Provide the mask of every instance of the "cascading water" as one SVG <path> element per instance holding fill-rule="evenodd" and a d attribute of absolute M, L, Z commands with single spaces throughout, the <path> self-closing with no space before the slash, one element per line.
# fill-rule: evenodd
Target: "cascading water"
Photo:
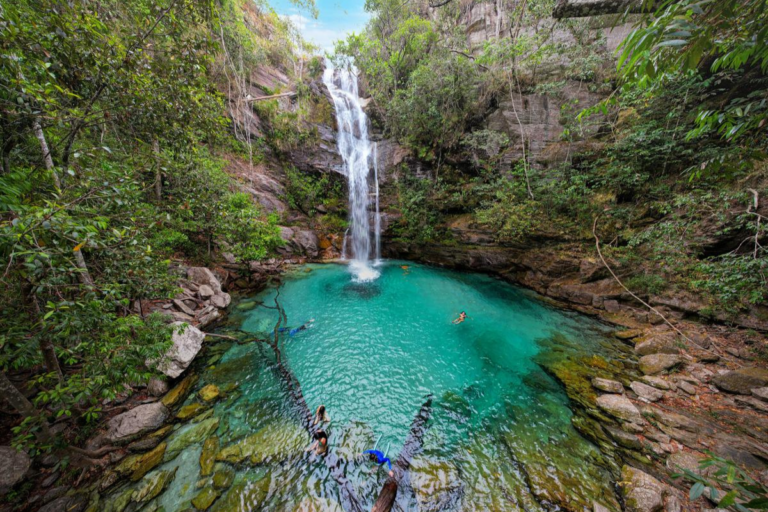
<path fill-rule="evenodd" d="M 351 252 L 344 252 L 351 257 L 351 268 L 358 280 L 365 281 L 376 279 L 380 274 L 371 267 L 371 229 L 369 215 L 369 190 L 368 179 L 373 155 L 371 142 L 368 135 L 368 120 L 360 102 L 357 79 L 353 71 L 349 69 L 335 69 L 329 65 L 324 72 L 323 80 L 329 91 L 334 103 L 338 128 L 338 149 L 342 157 L 348 181 L 349 195 L 349 238 L 351 245 Z M 375 225 L 376 257 L 379 258 L 379 230 L 380 226 L 377 195 Z M 378 183 L 375 190 L 378 194 Z"/>

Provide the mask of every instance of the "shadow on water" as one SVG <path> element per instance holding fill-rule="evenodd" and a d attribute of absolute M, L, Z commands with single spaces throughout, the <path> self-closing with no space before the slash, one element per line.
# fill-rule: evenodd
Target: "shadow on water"
<path fill-rule="evenodd" d="M 379 284 L 375 282 L 350 282 L 344 286 L 343 290 L 345 295 L 353 296 L 361 299 L 368 300 L 372 299 L 381 295 L 382 292 Z"/>

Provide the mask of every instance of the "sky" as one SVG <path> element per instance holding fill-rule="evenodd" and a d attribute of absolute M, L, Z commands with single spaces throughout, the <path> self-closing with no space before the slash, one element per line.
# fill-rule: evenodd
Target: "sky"
<path fill-rule="evenodd" d="M 287 0 L 269 0 L 270 4 L 278 14 L 289 17 L 299 29 L 305 39 L 318 45 L 322 50 L 330 52 L 333 48 L 333 41 L 345 38 L 350 32 L 361 32 L 370 16 L 364 9 L 364 0 L 315 0 L 319 15 L 317 19 L 312 19 L 308 13 L 300 9 Z"/>

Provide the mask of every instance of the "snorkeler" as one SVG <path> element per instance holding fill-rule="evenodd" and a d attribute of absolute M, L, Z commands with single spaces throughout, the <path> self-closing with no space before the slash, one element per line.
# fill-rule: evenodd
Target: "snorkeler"
<path fill-rule="evenodd" d="M 278 329 L 278 332 L 283 332 L 288 331 L 289 335 L 292 336 L 299 332 L 307 329 L 312 326 L 314 319 L 310 319 L 300 326 L 296 328 L 283 327 Z"/>
<path fill-rule="evenodd" d="M 459 316 L 459 317 L 452 321 L 453 324 L 458 324 L 464 322 L 467 318 L 466 312 L 462 311 Z"/>
<path fill-rule="evenodd" d="M 326 413 L 326 409 L 324 405 L 320 405 L 317 410 L 314 419 L 313 425 L 330 422 L 330 419 Z"/>
<path fill-rule="evenodd" d="M 366 450 L 363 454 L 370 454 L 369 458 L 372 462 L 376 462 L 380 467 L 386 463 L 389 469 L 388 473 L 390 477 L 394 477 L 394 473 L 392 469 L 391 460 L 383 453 L 375 449 L 370 450 Z"/>
<path fill-rule="evenodd" d="M 309 451 L 314 450 L 315 454 L 321 456 L 327 454 L 328 444 L 328 437 L 324 430 L 320 429 L 315 432 L 313 436 L 315 440 L 305 451 Z"/>

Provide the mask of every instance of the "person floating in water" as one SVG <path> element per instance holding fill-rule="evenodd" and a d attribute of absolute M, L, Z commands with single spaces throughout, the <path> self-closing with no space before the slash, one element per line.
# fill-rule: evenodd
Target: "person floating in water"
<path fill-rule="evenodd" d="M 320 405 L 317 410 L 314 418 L 313 425 L 331 422 L 326 412 L 326 409 L 324 405 Z"/>
<path fill-rule="evenodd" d="M 458 324 L 464 322 L 467 318 L 466 312 L 462 311 L 459 316 L 459 317 L 452 321 L 453 324 Z"/>
<path fill-rule="evenodd" d="M 278 329 L 278 332 L 283 332 L 288 331 L 289 335 L 292 336 L 296 334 L 301 331 L 305 330 L 312 326 L 314 319 L 311 319 L 306 322 L 300 326 L 296 328 L 284 327 Z"/>
<path fill-rule="evenodd" d="M 394 473 L 392 469 L 391 460 L 383 453 L 375 449 L 370 450 L 366 450 L 363 454 L 370 454 L 369 457 L 372 462 L 376 462 L 380 467 L 386 463 L 389 469 L 389 476 L 394 478 Z"/>
<path fill-rule="evenodd" d="M 315 440 L 305 451 L 309 451 L 314 450 L 314 453 L 319 456 L 325 455 L 327 453 L 328 445 L 328 437 L 324 430 L 320 429 L 315 432 L 313 436 Z"/>

